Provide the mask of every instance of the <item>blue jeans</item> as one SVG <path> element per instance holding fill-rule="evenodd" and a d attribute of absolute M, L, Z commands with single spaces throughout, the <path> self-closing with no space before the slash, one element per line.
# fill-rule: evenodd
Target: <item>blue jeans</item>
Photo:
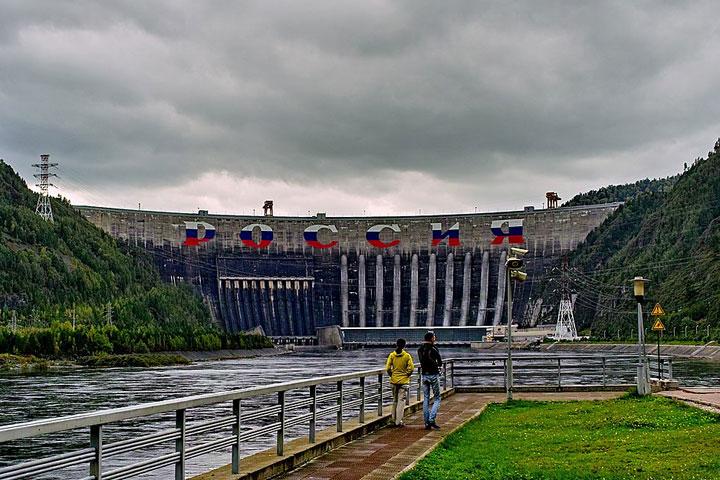
<path fill-rule="evenodd" d="M 435 374 L 436 375 L 422 375 L 423 393 L 423 409 L 425 425 L 435 423 L 438 410 L 441 402 L 440 389 L 439 375 Z M 434 399 L 432 407 L 430 409 L 430 391 L 431 387 Z"/>

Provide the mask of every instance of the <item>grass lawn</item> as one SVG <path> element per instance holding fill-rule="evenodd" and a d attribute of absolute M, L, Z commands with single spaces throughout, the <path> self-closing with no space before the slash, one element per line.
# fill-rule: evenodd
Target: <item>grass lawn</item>
<path fill-rule="evenodd" d="M 608 401 L 556 402 L 515 401 L 508 404 L 493 404 L 478 418 L 450 436 L 412 470 L 402 476 L 401 480 L 476 479 L 517 480 L 554 479 L 720 479 L 720 416 L 660 397 L 639 398 L 629 396 Z"/>

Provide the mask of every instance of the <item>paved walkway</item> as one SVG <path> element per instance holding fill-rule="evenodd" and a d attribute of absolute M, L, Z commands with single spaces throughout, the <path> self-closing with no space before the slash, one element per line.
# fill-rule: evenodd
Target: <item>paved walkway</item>
<path fill-rule="evenodd" d="M 704 407 L 713 411 L 720 412 L 720 388 L 680 388 L 682 389 L 661 392 L 658 394 L 671 398 L 685 402 L 695 406 Z"/>
<path fill-rule="evenodd" d="M 505 401 L 504 394 L 456 394 L 443 401 L 437 421 L 443 429 L 436 431 L 425 431 L 422 410 L 405 417 L 406 428 L 386 427 L 332 451 L 279 478 L 289 480 L 353 480 L 357 479 L 372 480 L 384 480 L 391 479 L 410 467 L 432 450 L 442 439 L 474 417 L 480 414 L 489 403 Z M 620 397 L 623 392 L 563 392 L 561 393 L 516 393 L 514 398 L 534 400 L 596 400 Z"/>

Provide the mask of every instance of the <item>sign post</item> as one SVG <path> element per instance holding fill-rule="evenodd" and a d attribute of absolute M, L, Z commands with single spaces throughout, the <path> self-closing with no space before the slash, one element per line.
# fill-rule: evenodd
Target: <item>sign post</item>
<path fill-rule="evenodd" d="M 658 302 L 656 304 L 651 313 L 656 319 L 653 325 L 652 330 L 657 332 L 657 339 L 658 343 L 657 350 L 657 359 L 658 365 L 659 379 L 662 380 L 663 376 L 663 370 L 661 362 L 660 346 L 662 333 L 665 329 L 665 327 L 660 318 L 666 314 Z"/>

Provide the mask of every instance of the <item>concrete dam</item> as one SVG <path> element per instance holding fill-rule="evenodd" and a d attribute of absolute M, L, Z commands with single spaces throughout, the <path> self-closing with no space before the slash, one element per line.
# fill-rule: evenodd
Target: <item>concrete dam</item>
<path fill-rule="evenodd" d="M 530 250 L 525 259 L 528 281 L 514 284 L 513 322 L 533 327 L 545 308 L 537 297 L 538 284 L 556 264 L 621 204 L 609 204 L 489 213 L 376 217 L 330 217 L 321 213 L 309 217 L 255 216 L 217 215 L 202 210 L 195 214 L 82 206 L 77 208 L 87 219 L 116 239 L 146 248 L 153 256 L 165 281 L 189 283 L 204 297 L 218 325 L 232 333 L 260 326 L 271 336 L 313 336 L 317 327 L 336 325 L 347 327 L 466 327 L 504 324 L 505 274 L 504 265 L 508 246 L 518 246 Z"/>

